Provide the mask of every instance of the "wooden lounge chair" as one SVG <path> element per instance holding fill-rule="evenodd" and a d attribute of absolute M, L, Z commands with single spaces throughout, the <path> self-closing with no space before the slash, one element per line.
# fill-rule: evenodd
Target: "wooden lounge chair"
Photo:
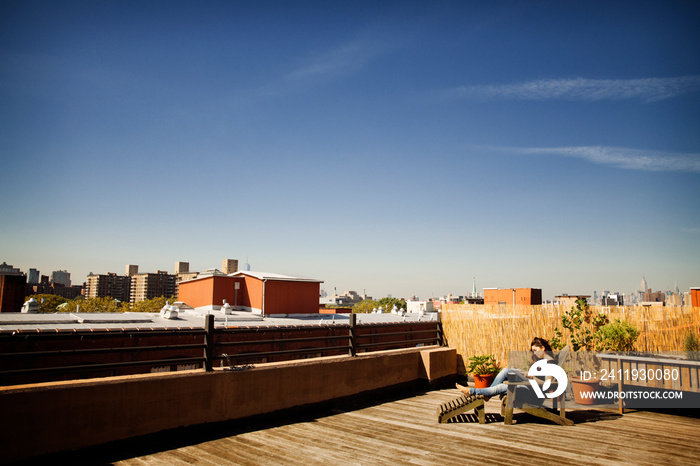
<path fill-rule="evenodd" d="M 544 406 L 545 399 L 537 398 L 529 381 L 509 381 L 505 383 L 508 387 L 506 396 L 502 397 L 501 413 L 504 418 L 504 424 L 508 425 L 512 425 L 513 413 L 514 408 L 521 409 L 534 416 L 550 420 L 561 425 L 574 425 L 573 421 L 566 418 L 565 405 L 565 392 L 557 397 L 552 399 L 552 411 Z M 564 364 L 568 358 L 570 353 L 568 346 L 556 355 L 554 362 L 560 365 Z M 557 387 L 557 383 L 552 383 L 548 391 L 555 392 Z M 545 380 L 535 379 L 541 387 Z"/>
<path fill-rule="evenodd" d="M 504 418 L 504 424 L 512 426 L 513 412 L 516 407 L 534 416 L 550 420 L 561 425 L 574 425 L 573 421 L 566 418 L 565 407 L 565 393 L 553 399 L 553 408 L 551 411 L 544 406 L 544 399 L 537 398 L 528 380 L 520 382 L 506 382 L 508 389 L 507 393 L 502 400 L 501 413 Z M 551 388 L 556 390 L 556 383 Z M 557 415 L 557 404 L 559 407 Z"/>
<path fill-rule="evenodd" d="M 485 423 L 484 397 L 480 395 L 463 395 L 463 396 L 441 404 L 437 409 L 438 423 L 446 423 L 454 417 L 467 412 L 473 409 L 478 417 L 480 425 Z"/>

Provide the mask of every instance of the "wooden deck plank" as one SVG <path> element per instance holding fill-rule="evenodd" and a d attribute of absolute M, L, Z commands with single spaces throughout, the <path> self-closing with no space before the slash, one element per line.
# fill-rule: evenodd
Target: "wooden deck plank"
<path fill-rule="evenodd" d="M 227 438 L 227 443 L 230 453 L 226 458 L 237 464 L 259 464 L 261 458 L 265 458 L 268 464 L 284 464 L 287 456 L 287 451 L 277 445 L 271 445 L 260 443 L 256 440 L 254 444 L 248 443 L 249 438 L 244 438 L 241 436 L 236 436 L 231 438 Z M 289 461 L 285 464 L 291 464 Z"/>
<path fill-rule="evenodd" d="M 359 422 L 355 419 L 351 419 L 346 416 L 339 415 L 332 418 L 322 420 L 321 424 L 327 431 L 331 431 L 348 441 L 347 443 L 357 450 L 369 452 L 371 457 L 389 462 L 393 459 L 398 462 L 416 462 L 419 458 L 428 456 L 434 460 L 441 456 L 439 445 L 425 445 L 425 439 L 411 431 L 398 431 L 391 426 L 374 424 L 368 426 L 363 422 Z"/>
<path fill-rule="evenodd" d="M 435 414 L 436 407 L 461 395 L 456 389 L 436 391 L 348 411 L 337 410 L 325 412 L 314 418 L 267 428 L 260 428 L 148 455 L 115 461 L 114 464 L 132 465 L 141 464 L 283 464 L 287 465 L 328 464 L 373 464 L 458 465 L 478 461 L 490 463 L 509 458 L 540 463 L 553 462 L 561 464 L 694 464 L 700 456 L 700 447 L 695 438 L 700 429 L 700 419 L 652 412 L 634 411 L 621 416 L 613 411 L 587 410 L 574 412 L 566 416 L 578 421 L 574 426 L 559 426 L 515 410 L 515 425 L 504 426 L 500 414 L 500 401 L 496 398 L 486 403 L 487 425 L 476 422 L 454 422 L 439 424 Z"/>

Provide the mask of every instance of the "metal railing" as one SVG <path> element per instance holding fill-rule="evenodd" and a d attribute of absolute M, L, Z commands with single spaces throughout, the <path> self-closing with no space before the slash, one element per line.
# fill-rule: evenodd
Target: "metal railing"
<path fill-rule="evenodd" d="M 67 332 L 48 332 L 0 334 L 0 385 L 50 380 L 144 373 L 143 367 L 159 368 L 198 367 L 210 372 L 216 363 L 234 365 L 295 359 L 309 357 L 343 355 L 355 356 L 359 353 L 379 350 L 444 344 L 441 321 L 370 324 L 357 324 L 356 314 L 351 314 L 348 324 L 261 327 L 215 328 L 214 315 L 206 316 L 204 328 L 172 329 L 127 329 L 103 331 L 75 330 Z M 88 340 L 92 344 L 101 339 L 108 339 L 103 347 L 81 348 Z M 178 339 L 188 341 L 180 343 L 172 341 Z"/>

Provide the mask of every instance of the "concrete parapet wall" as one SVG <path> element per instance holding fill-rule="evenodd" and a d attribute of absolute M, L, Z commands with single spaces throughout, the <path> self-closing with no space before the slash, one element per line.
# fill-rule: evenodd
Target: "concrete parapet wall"
<path fill-rule="evenodd" d="M 430 382 L 456 374 L 456 351 L 450 348 L 427 347 L 367 353 L 353 357 L 341 356 L 264 364 L 245 371 L 227 371 L 219 369 L 209 373 L 201 370 L 138 375 L 5 387 L 0 387 L 0 430 L 2 434 L 2 453 L 0 461 L 7 462 L 55 452 L 80 448 L 178 427 L 237 419 L 336 399 L 425 379 Z"/>
<path fill-rule="evenodd" d="M 427 379 L 432 385 L 441 380 L 451 377 L 456 376 L 457 372 L 457 355 L 456 351 L 447 351 L 447 348 L 439 348 L 431 350 L 425 350 L 420 352 L 421 362 L 421 378 Z"/>

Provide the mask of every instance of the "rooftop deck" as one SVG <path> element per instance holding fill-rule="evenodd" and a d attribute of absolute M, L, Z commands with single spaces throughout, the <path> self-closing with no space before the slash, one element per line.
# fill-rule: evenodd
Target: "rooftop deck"
<path fill-rule="evenodd" d="M 559 426 L 516 410 L 513 426 L 503 425 L 499 401 L 493 398 L 486 404 L 487 424 L 479 424 L 473 414 L 462 415 L 453 422 L 438 425 L 435 411 L 439 404 L 459 396 L 458 390 L 444 389 L 369 404 L 347 403 L 299 414 L 227 423 L 168 432 L 73 453 L 66 459 L 74 463 L 84 461 L 99 463 L 168 465 L 181 464 L 387 464 L 461 465 L 469 462 L 539 464 L 696 464 L 700 455 L 700 444 L 697 440 L 700 424 L 697 411 L 685 414 L 679 410 L 670 414 L 646 411 L 631 411 L 622 416 L 611 410 L 591 409 L 570 410 L 566 416 L 576 421 L 574 427 Z"/>

